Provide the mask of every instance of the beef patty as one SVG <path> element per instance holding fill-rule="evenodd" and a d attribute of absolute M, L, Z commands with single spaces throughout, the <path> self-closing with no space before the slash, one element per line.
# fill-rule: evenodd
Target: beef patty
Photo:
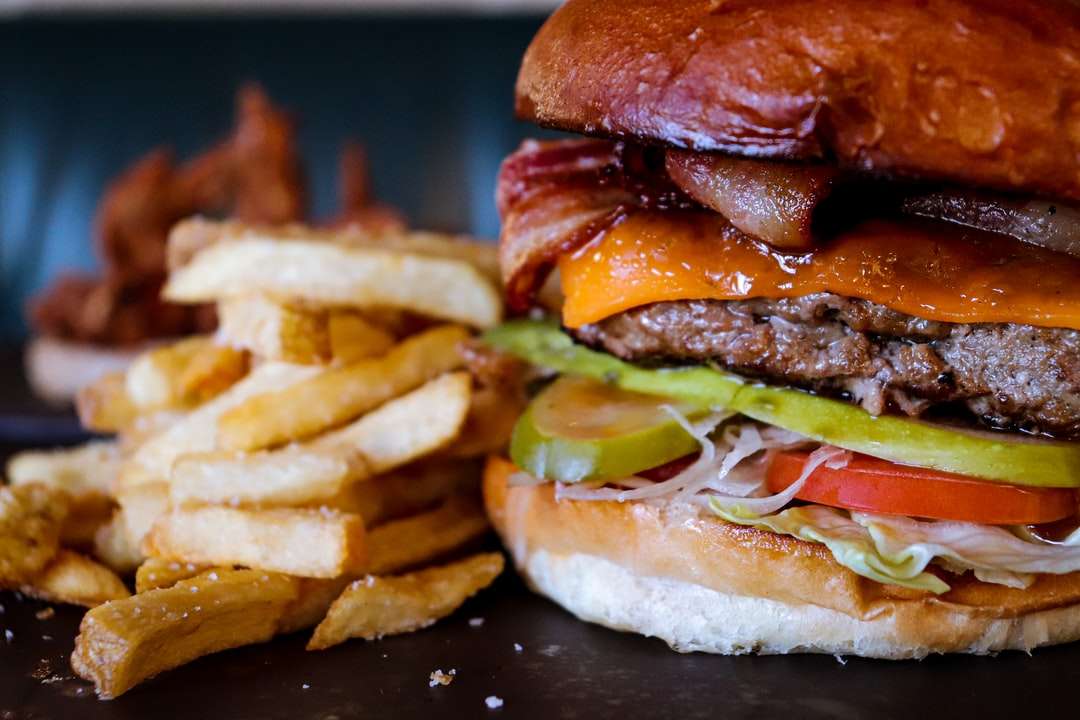
<path fill-rule="evenodd" d="M 642 362 L 714 362 L 738 373 L 852 399 L 874 415 L 894 410 L 916 416 L 939 404 L 961 404 L 988 426 L 1075 438 L 1080 436 L 1080 331 L 1015 324 L 954 324 L 911 317 L 871 302 L 823 293 L 794 298 L 738 301 L 682 301 L 657 303 L 630 310 L 574 331 L 579 340 L 625 359 Z"/>

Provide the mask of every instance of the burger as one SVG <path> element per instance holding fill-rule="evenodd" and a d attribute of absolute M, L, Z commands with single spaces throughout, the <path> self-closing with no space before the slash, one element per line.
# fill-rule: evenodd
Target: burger
<path fill-rule="evenodd" d="M 485 476 L 485 502 L 504 543 L 531 587 L 585 620 L 661 638 L 678 651 L 850 654 L 886 658 L 1023 649 L 1080 639 L 1080 9 L 1071 3 L 1027 0 L 940 0 L 895 2 L 796 0 L 570 0 L 550 17 L 526 51 L 515 90 L 518 117 L 578 137 L 525 143 L 502 164 L 496 193 L 501 217 L 500 260 L 509 304 L 520 316 L 486 335 L 488 345 L 541 370 L 505 455 L 490 459 Z"/>

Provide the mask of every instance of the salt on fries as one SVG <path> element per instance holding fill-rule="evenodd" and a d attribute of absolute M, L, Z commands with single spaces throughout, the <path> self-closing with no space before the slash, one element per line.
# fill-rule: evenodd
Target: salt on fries
<path fill-rule="evenodd" d="M 143 680 L 207 654 L 230 648 L 269 640 L 276 634 L 279 618 L 287 604 L 297 596 L 297 582 L 294 578 L 258 570 L 240 570 L 208 573 L 177 583 L 169 588 L 152 590 L 98 606 L 84 616 L 71 660 L 76 673 L 95 682 L 100 696 L 104 698 L 116 697 Z"/>
<path fill-rule="evenodd" d="M 95 682 L 101 697 L 116 697 L 149 677 L 212 652 L 317 627 L 310 648 L 419 629 L 452 612 L 502 571 L 502 556 L 493 553 L 425 570 L 473 545 L 490 527 L 477 499 L 480 456 L 506 439 L 513 414 L 492 412 L 501 391 L 464 371 L 463 342 L 501 317 L 494 248 L 432 234 L 313 231 L 297 226 L 271 230 L 197 220 L 182 223 L 171 235 L 168 296 L 176 301 L 216 301 L 220 324 L 216 335 L 187 338 L 147 351 L 123 374 L 108 377 L 85 390 L 79 402 L 84 423 L 97 430 L 119 431 L 118 440 L 66 450 L 22 454 L 9 464 L 10 487 L 0 487 L 0 585 L 44 599 L 92 606 L 83 621 L 71 663 L 79 675 Z M 134 596 L 116 574 L 135 571 Z M 92 557 L 72 550 L 89 547 Z"/>

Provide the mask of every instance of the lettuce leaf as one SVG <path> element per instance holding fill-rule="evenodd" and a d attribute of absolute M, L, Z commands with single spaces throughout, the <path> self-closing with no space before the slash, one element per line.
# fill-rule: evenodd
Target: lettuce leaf
<path fill-rule="evenodd" d="M 839 563 L 860 575 L 876 581 L 940 594 L 950 589 L 946 583 L 924 569 L 934 557 L 925 548 L 915 545 L 894 553 L 883 553 L 875 546 L 873 538 L 865 527 L 854 521 L 846 512 L 818 505 L 796 507 L 766 516 L 749 516 L 726 510 L 723 504 L 714 501 L 710 505 L 712 511 L 727 521 L 791 536 L 807 541 L 825 545 Z"/>
<path fill-rule="evenodd" d="M 953 572 L 973 571 L 979 580 L 1017 587 L 1029 586 L 1035 573 L 1062 574 L 1080 571 L 1080 542 L 1052 544 L 1024 538 L 1004 528 L 963 522 L 923 521 L 905 517 L 866 514 L 813 505 L 790 508 L 770 515 L 755 516 L 726 509 L 720 502 L 711 502 L 712 511 L 727 521 L 791 536 L 825 545 L 840 564 L 863 576 L 883 583 L 940 593 L 949 590 L 948 584 L 925 570 L 931 561 Z"/>

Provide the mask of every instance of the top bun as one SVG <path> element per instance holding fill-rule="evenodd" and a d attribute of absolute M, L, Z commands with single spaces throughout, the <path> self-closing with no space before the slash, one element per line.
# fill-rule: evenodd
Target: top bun
<path fill-rule="evenodd" d="M 1063 0 L 772 0 L 569 0 L 543 26 L 527 51 L 518 77 L 516 106 L 519 117 L 562 130 L 749 156 L 794 159 L 834 158 L 842 164 L 874 173 L 955 182 L 1080 201 L 1080 7 Z"/>

